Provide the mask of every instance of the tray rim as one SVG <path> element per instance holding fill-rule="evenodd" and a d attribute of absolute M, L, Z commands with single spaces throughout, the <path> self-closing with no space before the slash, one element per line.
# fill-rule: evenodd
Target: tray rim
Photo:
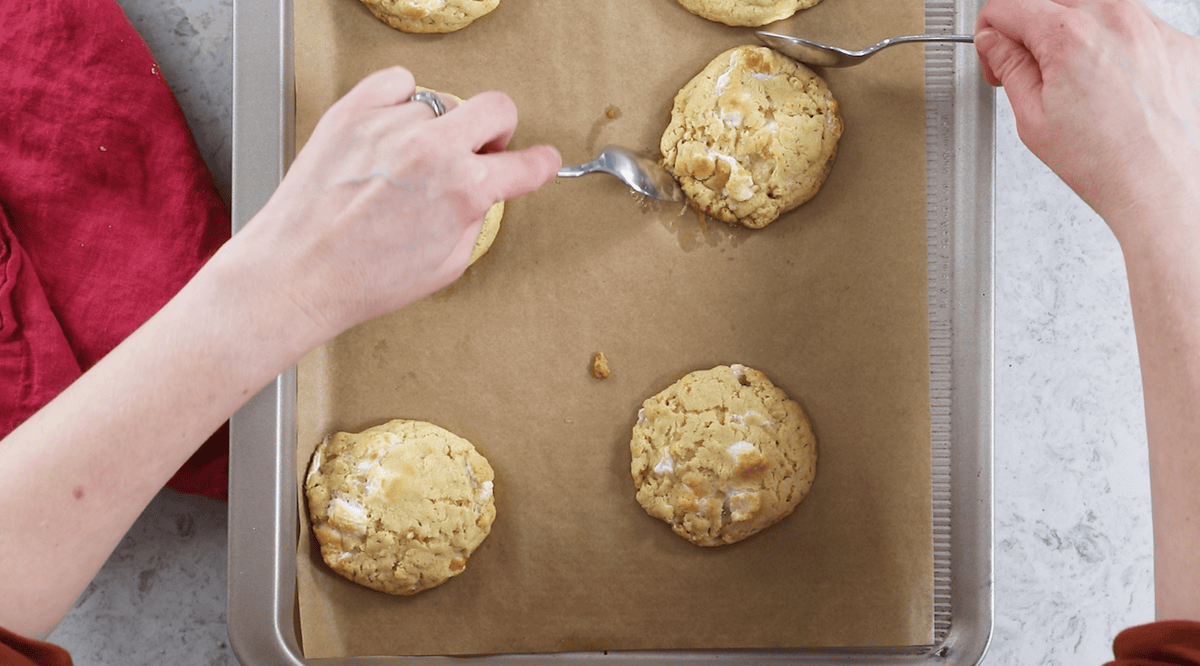
<path fill-rule="evenodd" d="M 458 663 L 467 658 L 476 664 L 524 662 L 565 664 L 588 663 L 600 658 L 608 662 L 697 663 L 731 658 L 746 664 L 814 663 L 835 664 L 977 664 L 983 659 L 992 636 L 994 608 L 993 461 L 994 258 L 994 90 L 984 82 L 970 49 L 954 50 L 954 96 L 946 114 L 953 122 L 952 152 L 955 157 L 949 205 L 955 220 L 948 248 L 954 266 L 949 304 L 953 326 L 952 389 L 949 393 L 950 464 L 950 624 L 935 645 L 898 648 L 593 652 L 451 657 L 369 657 L 305 660 L 297 640 L 295 568 L 297 509 L 293 455 L 296 432 L 296 368 L 291 367 L 251 399 L 231 419 L 227 625 L 231 645 L 242 664 L 327 664 Z M 235 234 L 266 203 L 286 171 L 286 158 L 293 153 L 294 101 L 291 0 L 242 0 L 234 4 L 233 59 L 232 225 Z M 970 32 L 983 0 L 928 0 L 927 5 L 954 5 L 950 15 L 929 16 L 926 22 L 951 25 L 955 32 Z"/>

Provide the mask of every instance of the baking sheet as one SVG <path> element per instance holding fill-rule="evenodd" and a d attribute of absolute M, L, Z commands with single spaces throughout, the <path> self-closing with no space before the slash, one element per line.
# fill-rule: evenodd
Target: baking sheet
<path fill-rule="evenodd" d="M 303 522 L 296 565 L 301 631 L 306 657 L 634 649 L 914 645 L 931 642 L 931 560 L 924 102 L 921 52 L 915 47 L 852 69 L 824 73 L 842 108 L 846 130 L 831 177 L 816 199 L 761 231 L 736 231 L 660 208 L 646 208 L 608 177 L 560 180 L 510 205 L 495 247 L 456 284 L 410 308 L 359 326 L 300 364 L 297 483 L 317 442 L 332 429 L 358 429 L 397 417 L 429 419 L 471 439 L 497 470 L 497 524 L 462 576 L 415 598 L 393 598 L 339 579 L 318 562 Z M 490 88 L 502 88 L 516 99 L 523 118 L 513 144 L 554 143 L 569 163 L 583 161 L 608 142 L 654 151 L 675 92 L 721 50 L 754 40 L 750 31 L 708 23 L 667 0 L 636 2 L 510 2 L 463 32 L 441 36 L 403 35 L 382 25 L 354 0 L 296 2 L 297 145 L 301 144 L 321 111 L 364 75 L 384 65 L 405 64 L 423 85 L 465 96 Z M 817 432 L 821 459 L 812 493 L 790 518 L 746 542 L 714 550 L 692 547 L 639 509 L 628 473 L 628 438 L 640 401 L 691 370 L 735 361 L 761 369 L 807 409 Z M 774 28 L 854 45 L 923 29 L 922 4 L 829 0 Z M 613 363 L 614 375 L 601 383 L 587 373 L 588 360 L 600 349 Z"/>

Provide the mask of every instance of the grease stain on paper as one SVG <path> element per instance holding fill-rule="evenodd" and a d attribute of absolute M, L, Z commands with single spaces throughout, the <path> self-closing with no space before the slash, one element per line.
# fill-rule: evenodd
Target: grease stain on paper
<path fill-rule="evenodd" d="M 586 146 L 588 154 L 593 154 L 597 152 L 597 142 L 602 131 L 607 124 L 621 117 L 622 113 L 620 109 L 612 104 L 608 104 L 599 118 L 595 121 L 586 138 Z"/>
<path fill-rule="evenodd" d="M 637 193 L 632 193 L 642 213 L 652 217 L 668 231 L 675 235 L 682 251 L 691 252 L 703 246 L 712 247 L 738 247 L 748 239 L 752 231 L 742 226 L 734 226 L 715 219 L 682 203 L 655 200 Z"/>

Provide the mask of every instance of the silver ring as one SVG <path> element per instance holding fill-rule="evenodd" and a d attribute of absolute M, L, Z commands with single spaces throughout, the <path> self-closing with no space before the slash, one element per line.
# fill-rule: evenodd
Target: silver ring
<path fill-rule="evenodd" d="M 420 102 L 429 106 L 433 111 L 436 117 L 440 117 L 446 113 L 446 108 L 439 96 L 435 93 L 430 91 L 422 91 L 414 93 L 407 101 L 414 102 Z"/>

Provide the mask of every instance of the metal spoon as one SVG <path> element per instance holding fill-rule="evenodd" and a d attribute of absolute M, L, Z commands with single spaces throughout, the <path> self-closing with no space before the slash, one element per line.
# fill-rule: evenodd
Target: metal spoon
<path fill-rule="evenodd" d="M 640 156 L 621 146 L 609 145 L 604 148 L 595 159 L 580 165 L 564 167 L 557 172 L 558 177 L 577 177 L 596 172 L 603 172 L 615 176 L 637 192 L 651 198 L 667 201 L 682 201 L 682 193 L 677 182 L 662 166 L 652 159 Z"/>
<path fill-rule="evenodd" d="M 870 47 L 857 51 L 822 44 L 796 37 L 758 30 L 755 34 L 763 43 L 787 56 L 806 64 L 827 67 L 846 67 L 859 64 L 880 50 L 896 44 L 911 42 L 954 42 L 969 43 L 973 42 L 973 35 L 965 34 L 944 34 L 900 36 L 886 39 Z"/>

